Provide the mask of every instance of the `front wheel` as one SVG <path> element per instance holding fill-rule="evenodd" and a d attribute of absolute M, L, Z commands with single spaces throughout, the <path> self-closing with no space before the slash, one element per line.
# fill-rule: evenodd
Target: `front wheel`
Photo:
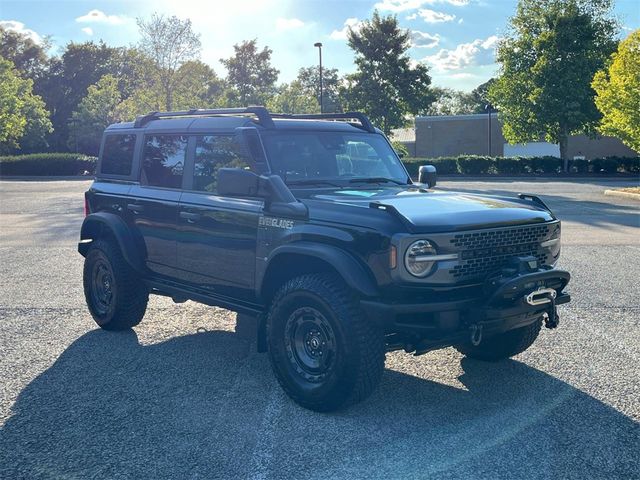
<path fill-rule="evenodd" d="M 479 345 L 475 346 L 468 342 L 454 346 L 458 351 L 470 358 L 487 361 L 496 361 L 508 358 L 523 352 L 532 345 L 538 336 L 541 329 L 542 321 L 542 317 L 529 325 L 499 334 L 482 341 Z"/>
<path fill-rule="evenodd" d="M 385 354 L 384 337 L 380 328 L 371 321 L 364 318 L 355 299 L 339 276 L 328 274 L 308 274 L 289 280 L 275 295 L 267 320 L 267 334 L 270 358 L 273 370 L 281 386 L 292 399 L 305 408 L 317 411 L 331 411 L 362 400 L 369 396 L 378 384 L 384 369 Z"/>

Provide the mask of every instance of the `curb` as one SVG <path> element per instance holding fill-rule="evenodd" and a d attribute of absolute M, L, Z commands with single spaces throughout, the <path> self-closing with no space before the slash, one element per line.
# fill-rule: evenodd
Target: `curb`
<path fill-rule="evenodd" d="M 611 196 L 615 196 L 624 198 L 628 198 L 640 201 L 640 194 L 636 193 L 620 191 L 616 190 L 605 190 L 603 195 Z"/>

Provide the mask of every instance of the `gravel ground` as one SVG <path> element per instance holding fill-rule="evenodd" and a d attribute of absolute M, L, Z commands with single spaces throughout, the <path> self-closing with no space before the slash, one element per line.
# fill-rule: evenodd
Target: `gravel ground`
<path fill-rule="evenodd" d="M 309 412 L 292 403 L 277 386 L 265 355 L 255 353 L 255 345 L 235 333 L 235 313 L 188 302 L 179 306 L 164 298 L 152 298 L 145 321 L 132 332 L 108 333 L 96 329 L 84 305 L 81 283 L 82 257 L 75 251 L 87 181 L 0 182 L 0 478 L 151 478 L 315 478 L 640 478 L 640 305 L 640 209 L 636 201 L 602 195 L 605 189 L 633 186 L 634 182 L 583 181 L 496 182 L 446 181 L 439 188 L 511 194 L 522 191 L 540 194 L 564 222 L 562 267 L 571 271 L 573 303 L 562 308 L 559 330 L 544 330 L 534 346 L 514 359 L 493 365 L 468 360 L 450 348 L 415 357 L 398 352 L 387 355 L 387 368 L 380 388 L 368 401 L 332 415 Z"/>

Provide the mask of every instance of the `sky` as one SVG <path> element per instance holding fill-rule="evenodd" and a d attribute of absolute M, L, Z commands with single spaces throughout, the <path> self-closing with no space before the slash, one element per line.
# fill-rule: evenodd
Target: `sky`
<path fill-rule="evenodd" d="M 154 12 L 190 19 L 196 32 L 201 35 L 202 47 L 201 58 L 222 76 L 226 73 L 219 60 L 233 55 L 233 45 L 242 41 L 257 38 L 259 47 L 267 45 L 273 50 L 272 63 L 280 71 L 279 82 L 288 82 L 295 78 L 299 68 L 318 64 L 318 52 L 313 43 L 323 42 L 323 66 L 338 69 L 341 74 L 354 72 L 353 53 L 346 44 L 346 26 L 358 28 L 359 22 L 370 17 L 376 8 L 381 14 L 396 14 L 401 27 L 411 30 L 412 46 L 408 53 L 414 61 L 427 63 L 435 85 L 469 91 L 493 76 L 498 70 L 493 58 L 496 43 L 506 30 L 509 17 L 514 14 L 517 0 L 239 0 L 232 1 L 162 0 L 59 0 L 0 0 L 0 25 L 10 29 L 26 32 L 37 41 L 48 35 L 54 44 L 49 54 L 58 54 L 67 43 L 101 39 L 112 46 L 129 46 L 138 42 L 136 17 L 148 17 Z M 622 27 L 620 33 L 622 38 L 640 27 L 640 0 L 617 0 L 613 12 Z"/>

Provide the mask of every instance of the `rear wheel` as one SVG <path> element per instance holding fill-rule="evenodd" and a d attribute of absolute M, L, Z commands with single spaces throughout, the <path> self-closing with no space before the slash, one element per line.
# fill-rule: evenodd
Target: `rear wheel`
<path fill-rule="evenodd" d="M 86 301 L 92 317 L 100 327 L 106 330 L 123 330 L 128 329 L 140 323 L 145 313 L 148 300 L 148 290 L 135 271 L 125 261 L 118 247 L 108 240 L 96 240 L 92 245 L 86 255 L 83 273 L 83 282 Z"/>
<path fill-rule="evenodd" d="M 538 336 L 541 329 L 542 322 L 542 318 L 540 318 L 530 325 L 502 333 L 482 341 L 479 345 L 475 346 L 468 342 L 454 346 L 458 351 L 471 358 L 487 361 L 496 361 L 508 358 L 523 352 L 532 345 Z"/>
<path fill-rule="evenodd" d="M 281 386 L 291 398 L 305 408 L 318 411 L 330 411 L 362 400 L 369 396 L 379 383 L 384 367 L 385 354 L 383 333 L 375 324 L 362 316 L 357 301 L 350 293 L 348 288 L 338 276 L 329 274 L 311 274 L 295 278 L 287 282 L 275 295 L 267 321 L 267 334 L 270 358 L 273 370 Z"/>

